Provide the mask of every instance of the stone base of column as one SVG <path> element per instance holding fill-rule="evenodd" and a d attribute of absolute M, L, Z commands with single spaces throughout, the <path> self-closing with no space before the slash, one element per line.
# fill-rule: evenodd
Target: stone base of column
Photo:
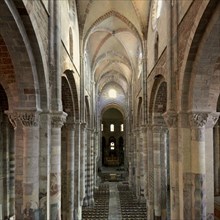
<path fill-rule="evenodd" d="M 147 202 L 147 219 L 150 219 L 148 220 L 153 219 L 154 219 L 154 213 L 153 204 L 150 204 L 148 200 Z"/>
<path fill-rule="evenodd" d="M 74 215 L 75 213 L 75 218 L 73 219 L 77 220 L 81 220 L 82 218 L 82 207 L 81 206 L 79 207 L 76 209 L 75 208 L 75 212 Z"/>

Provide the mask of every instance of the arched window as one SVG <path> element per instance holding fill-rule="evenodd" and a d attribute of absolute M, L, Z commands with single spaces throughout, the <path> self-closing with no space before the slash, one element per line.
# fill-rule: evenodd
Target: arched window
<path fill-rule="evenodd" d="M 124 124 L 121 124 L 120 127 L 120 131 L 123 132 L 124 130 Z"/>
<path fill-rule="evenodd" d="M 110 132 L 114 132 L 114 124 L 110 124 Z"/>

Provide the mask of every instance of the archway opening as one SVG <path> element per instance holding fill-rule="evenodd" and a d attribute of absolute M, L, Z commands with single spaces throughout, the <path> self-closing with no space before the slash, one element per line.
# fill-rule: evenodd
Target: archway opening
<path fill-rule="evenodd" d="M 124 143 L 125 131 L 124 118 L 121 112 L 115 108 L 110 108 L 105 111 L 102 115 L 101 124 L 101 153 L 100 151 L 101 159 L 101 166 L 99 172 L 100 176 L 104 178 L 103 180 L 114 181 L 120 181 L 124 179 L 126 175 L 125 174 L 124 162 L 125 160 L 125 147 Z"/>
<path fill-rule="evenodd" d="M 124 147 L 123 143 L 124 137 L 124 121 L 123 116 L 120 111 L 114 108 L 112 108 L 107 110 L 103 113 L 102 120 L 102 166 L 105 167 L 119 167 L 124 165 Z"/>

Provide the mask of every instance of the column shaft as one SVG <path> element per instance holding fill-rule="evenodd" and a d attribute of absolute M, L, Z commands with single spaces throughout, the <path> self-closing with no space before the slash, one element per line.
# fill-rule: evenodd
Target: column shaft
<path fill-rule="evenodd" d="M 51 135 L 51 131 L 50 133 L 51 127 L 51 123 L 50 116 L 49 112 L 42 112 L 40 115 L 40 150 L 39 148 L 40 154 L 40 159 L 39 170 L 40 168 L 39 177 L 39 204 L 40 218 L 41 220 L 45 220 L 49 219 L 50 215 L 50 163 L 50 149 L 51 143 L 50 145 Z"/>
<path fill-rule="evenodd" d="M 67 138 L 66 136 L 67 142 L 67 193 L 66 197 L 67 199 L 67 205 L 66 209 L 67 213 L 67 219 L 69 220 L 73 220 L 74 218 L 74 193 L 75 189 L 74 176 L 74 160 L 75 158 L 74 145 L 75 138 L 74 133 L 74 128 L 73 124 L 68 124 L 67 129 Z"/>
<path fill-rule="evenodd" d="M 83 200 L 85 196 L 85 184 L 86 164 L 86 152 L 87 142 L 86 137 L 87 139 L 86 130 L 86 125 L 87 124 L 83 123 L 81 125 L 81 136 L 80 141 L 81 139 L 80 146 L 80 189 L 80 201 L 81 205 L 83 204 Z"/>
<path fill-rule="evenodd" d="M 154 210 L 156 218 L 161 216 L 161 177 L 161 173 L 160 150 L 160 136 L 161 128 L 158 126 L 154 126 L 153 129 L 153 154 L 154 160 L 153 158 L 154 170 Z"/>
<path fill-rule="evenodd" d="M 148 212 L 147 210 L 148 219 L 154 219 L 154 170 L 153 166 L 154 162 L 153 149 L 153 139 L 152 126 L 148 126 L 147 131 L 147 141 L 148 139 L 147 145 L 148 163 L 148 190 L 147 207 Z"/>
<path fill-rule="evenodd" d="M 51 149 L 50 156 L 51 154 L 50 161 L 50 212 L 50 219 L 61 219 L 61 127 L 62 127 L 65 120 L 66 115 L 62 112 L 55 112 L 57 113 L 52 113 L 52 119 L 51 124 L 52 122 L 51 133 Z"/>
<path fill-rule="evenodd" d="M 214 183 L 215 189 L 214 194 L 216 195 L 220 195 L 220 127 L 218 123 L 214 128 L 214 176 L 215 174 L 214 178 L 215 184 Z"/>
<path fill-rule="evenodd" d="M 76 123 L 75 124 L 75 140 L 74 147 L 75 145 L 74 151 L 75 155 L 74 170 L 74 181 L 75 185 L 74 196 L 74 208 L 75 206 L 74 215 L 75 219 L 77 220 L 81 218 L 81 211 L 80 194 L 80 189 L 81 191 L 80 182 L 80 165 L 81 167 L 80 158 L 80 123 L 78 122 Z"/>
<path fill-rule="evenodd" d="M 23 159 L 22 157 L 23 167 L 23 210 L 22 208 L 23 219 L 30 218 L 30 219 L 35 218 L 39 218 L 39 212 L 37 212 L 39 203 L 39 112 L 34 111 L 18 111 L 17 116 L 22 124 L 23 130 Z"/>

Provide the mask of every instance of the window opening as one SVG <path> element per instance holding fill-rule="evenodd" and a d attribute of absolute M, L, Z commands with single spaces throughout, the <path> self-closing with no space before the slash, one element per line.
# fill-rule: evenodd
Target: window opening
<path fill-rule="evenodd" d="M 114 132 L 114 124 L 111 124 L 110 127 L 110 132 Z"/>

